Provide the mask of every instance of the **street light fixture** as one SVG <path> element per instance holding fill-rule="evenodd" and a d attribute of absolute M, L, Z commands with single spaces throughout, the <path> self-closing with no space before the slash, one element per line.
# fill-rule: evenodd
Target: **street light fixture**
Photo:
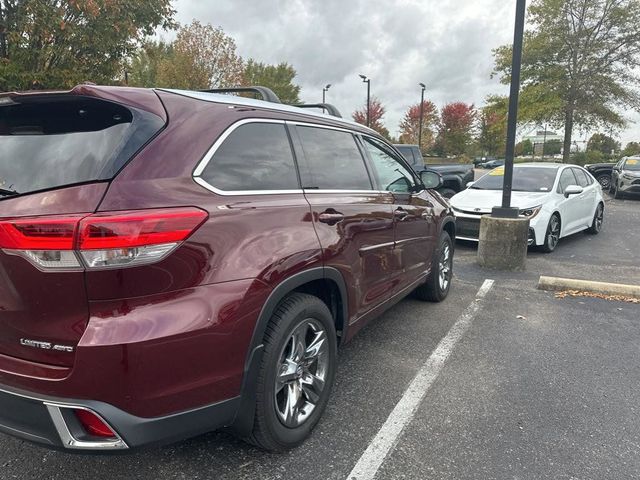
<path fill-rule="evenodd" d="M 421 144 L 423 126 L 424 106 L 424 94 L 426 89 L 426 85 L 423 83 L 419 83 L 419 86 L 421 86 L 421 90 L 420 113 L 419 128 L 418 143 L 418 147 L 421 151 L 421 147 L 422 143 Z"/>
<path fill-rule="evenodd" d="M 366 122 L 367 127 L 370 127 L 370 93 L 371 79 L 367 78 L 367 76 L 361 74 L 359 75 L 363 82 L 363 83 L 367 83 L 367 124 Z"/>
<path fill-rule="evenodd" d="M 326 103 L 326 94 L 331 87 L 332 86 L 331 84 L 327 84 L 326 87 L 323 88 L 323 93 L 322 102 L 323 104 Z"/>

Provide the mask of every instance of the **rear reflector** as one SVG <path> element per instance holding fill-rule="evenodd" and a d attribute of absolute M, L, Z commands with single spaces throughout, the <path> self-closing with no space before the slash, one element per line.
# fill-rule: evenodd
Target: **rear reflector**
<path fill-rule="evenodd" d="M 86 268 L 110 268 L 152 263 L 164 258 L 195 231 L 208 217 L 208 213 L 197 208 L 173 208 L 148 210 L 116 212 L 104 214 L 24 218 L 0 220 L 0 247 L 8 254 L 23 256 L 41 270 L 67 270 L 83 268 L 76 253 L 80 254 Z"/>
<path fill-rule="evenodd" d="M 81 425 L 88 434 L 96 437 L 107 438 L 116 438 L 116 433 L 103 421 L 95 414 L 93 412 L 86 410 L 75 409 L 74 412 Z"/>

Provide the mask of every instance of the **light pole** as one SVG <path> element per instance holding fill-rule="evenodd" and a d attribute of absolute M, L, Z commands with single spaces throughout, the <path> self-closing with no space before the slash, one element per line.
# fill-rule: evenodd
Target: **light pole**
<path fill-rule="evenodd" d="M 370 93 L 371 79 L 367 78 L 367 76 L 361 74 L 360 77 L 363 81 L 363 83 L 367 83 L 367 121 L 366 126 L 370 128 Z"/>
<path fill-rule="evenodd" d="M 326 103 L 326 94 L 332 85 L 331 84 L 327 84 L 326 87 L 323 88 L 323 92 L 322 101 L 323 104 Z"/>
<path fill-rule="evenodd" d="M 426 85 L 423 83 L 418 83 L 421 87 L 421 91 L 420 112 L 419 128 L 418 143 L 418 147 L 421 152 L 421 148 L 422 142 L 421 144 L 422 134 L 423 125 L 424 105 L 424 94 L 426 89 Z"/>
<path fill-rule="evenodd" d="M 513 50 L 511 83 L 509 105 L 507 139 L 502 202 L 502 206 L 493 209 L 492 216 L 504 218 L 518 218 L 519 210 L 511 207 L 511 201 L 513 178 L 513 170 L 515 151 L 515 143 L 517 124 L 519 93 L 520 89 L 521 67 L 526 7 L 526 0 L 517 0 Z"/>

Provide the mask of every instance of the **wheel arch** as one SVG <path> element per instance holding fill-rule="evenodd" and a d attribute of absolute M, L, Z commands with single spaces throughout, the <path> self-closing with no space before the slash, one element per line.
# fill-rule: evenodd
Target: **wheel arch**
<path fill-rule="evenodd" d="M 240 394 L 241 398 L 240 405 L 231 428 L 236 434 L 243 437 L 249 435 L 252 431 L 255 413 L 255 400 L 258 372 L 261 364 L 264 346 L 263 341 L 267 326 L 273 314 L 282 300 L 291 293 L 300 292 L 314 295 L 321 299 L 329 308 L 333 315 L 339 337 L 339 343 L 344 343 L 347 337 L 348 319 L 348 294 L 345 281 L 342 275 L 337 269 L 330 267 L 316 267 L 295 274 L 278 284 L 272 291 L 264 304 L 256 322 L 245 362 L 243 381 Z"/>

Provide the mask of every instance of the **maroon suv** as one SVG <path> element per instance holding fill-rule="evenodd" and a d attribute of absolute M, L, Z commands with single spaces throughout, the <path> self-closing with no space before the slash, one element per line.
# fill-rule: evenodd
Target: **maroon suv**
<path fill-rule="evenodd" d="M 430 189 L 439 187 L 440 177 L 433 172 L 414 173 L 397 151 L 371 129 L 330 116 L 280 104 L 213 93 L 89 86 L 83 85 L 69 91 L 0 94 L 0 431 L 54 448 L 97 450 L 116 450 L 174 441 L 226 426 L 268 450 L 283 450 L 302 443 L 325 410 L 335 373 L 337 348 L 373 318 L 413 291 L 424 300 L 441 301 L 447 296 L 452 276 L 454 219 L 447 203 Z"/>

